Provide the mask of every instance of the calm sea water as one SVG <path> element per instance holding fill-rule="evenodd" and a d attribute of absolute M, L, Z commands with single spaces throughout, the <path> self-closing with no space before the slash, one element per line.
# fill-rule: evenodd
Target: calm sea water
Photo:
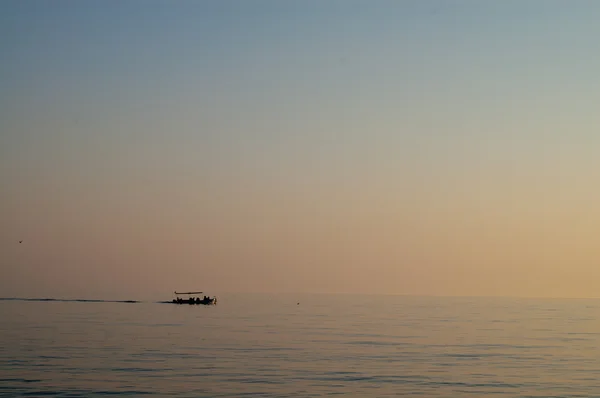
<path fill-rule="evenodd" d="M 149 303 L 109 303 L 0 301 L 0 397 L 36 396 L 87 397 L 102 395 L 177 397 L 322 397 L 336 394 L 355 397 L 415 396 L 430 397 L 583 397 L 600 396 L 600 300 L 545 300 L 486 298 L 430 298 L 379 296 L 358 296 L 222 295 L 217 306 L 196 306 Z"/>

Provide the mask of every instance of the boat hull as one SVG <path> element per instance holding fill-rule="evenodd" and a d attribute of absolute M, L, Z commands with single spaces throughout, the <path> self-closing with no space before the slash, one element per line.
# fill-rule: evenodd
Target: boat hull
<path fill-rule="evenodd" d="M 190 305 L 215 305 L 217 301 L 216 302 L 216 298 L 212 298 L 212 299 L 203 300 L 185 299 L 178 299 L 180 300 L 175 299 L 171 302 L 174 304 L 178 304 L 181 305 L 185 304 Z"/>

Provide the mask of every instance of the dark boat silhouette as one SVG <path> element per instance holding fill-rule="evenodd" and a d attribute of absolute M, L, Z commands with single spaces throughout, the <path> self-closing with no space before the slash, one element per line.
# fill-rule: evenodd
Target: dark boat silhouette
<path fill-rule="evenodd" d="M 209 296 L 203 296 L 203 298 L 192 296 L 197 294 L 201 294 L 204 292 L 178 292 L 174 292 L 177 297 L 172 300 L 172 303 L 175 304 L 204 305 L 213 305 L 217 303 L 217 298 L 215 297 L 210 298 Z M 189 296 L 186 298 L 182 298 L 178 296 Z"/>

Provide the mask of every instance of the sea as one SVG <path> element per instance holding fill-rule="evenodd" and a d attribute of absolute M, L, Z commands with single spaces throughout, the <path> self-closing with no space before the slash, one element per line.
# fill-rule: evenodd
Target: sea
<path fill-rule="evenodd" d="M 0 397 L 87 397 L 106 396 L 129 397 L 326 397 L 336 395 L 350 397 L 600 397 L 600 300 L 567 299 L 459 298 L 363 295 L 219 294 L 217 305 L 173 305 L 156 301 L 132 302 L 0 299 Z"/>

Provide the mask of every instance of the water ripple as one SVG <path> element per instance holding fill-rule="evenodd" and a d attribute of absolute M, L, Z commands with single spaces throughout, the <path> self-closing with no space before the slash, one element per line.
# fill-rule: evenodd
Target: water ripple
<path fill-rule="evenodd" d="M 243 297 L 224 298 L 210 312 L 143 302 L 130 306 L 104 301 L 93 301 L 94 305 L 80 305 L 81 301 L 34 300 L 3 300 L 0 305 L 3 316 L 0 332 L 3 344 L 0 348 L 0 395 L 12 397 L 46 396 L 67 397 L 128 396 L 153 395 L 163 397 L 323 397 L 331 395 L 370 397 L 392 397 L 402 395 L 430 397 L 478 397 L 490 395 L 505 397 L 587 397 L 597 395 L 600 390 L 600 328 L 599 306 L 583 302 L 443 299 L 375 298 L 363 305 L 350 305 L 333 297 L 325 301 L 303 297 L 301 306 L 296 306 L 296 297 L 288 302 L 266 298 L 250 301 Z"/>

